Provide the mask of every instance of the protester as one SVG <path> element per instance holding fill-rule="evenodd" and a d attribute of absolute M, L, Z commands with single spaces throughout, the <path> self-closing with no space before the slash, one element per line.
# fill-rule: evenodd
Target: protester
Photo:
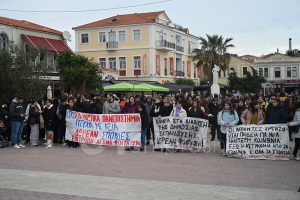
<path fill-rule="evenodd" d="M 217 117 L 219 108 L 221 107 L 222 101 L 221 99 L 214 98 L 214 101 L 209 104 L 210 122 L 211 124 L 211 141 L 214 141 L 215 139 L 216 133 L 217 135 L 217 139 L 220 140 L 220 129 L 218 127 L 218 119 Z M 217 96 L 218 95 L 214 96 L 217 97 Z"/>
<path fill-rule="evenodd" d="M 187 113 L 186 110 L 183 109 L 182 105 L 181 100 L 177 100 L 175 104 L 176 106 L 177 107 L 173 108 L 172 113 L 171 111 L 170 116 L 185 117 L 187 117 Z"/>
<path fill-rule="evenodd" d="M 200 102 L 200 108 L 204 113 L 204 115 L 205 119 L 208 119 L 209 111 L 208 105 L 208 101 L 206 99 L 202 99 Z"/>
<path fill-rule="evenodd" d="M 268 119 L 267 124 L 278 124 L 287 123 L 288 119 L 288 117 L 286 113 L 283 108 L 283 107 L 280 102 L 281 102 L 279 98 L 276 98 L 272 100 L 272 104 L 273 106 L 270 112 L 269 118 Z"/>
<path fill-rule="evenodd" d="M 149 118 L 148 117 L 149 121 L 149 125 L 147 131 L 147 140 L 146 145 L 150 145 L 151 133 L 151 132 L 154 133 L 153 124 L 153 119 L 150 115 L 150 113 L 154 105 L 153 100 L 152 102 L 152 98 L 151 96 L 147 96 L 146 102 L 145 104 L 146 108 L 145 108 L 148 114 Z"/>
<path fill-rule="evenodd" d="M 121 110 L 118 102 L 114 100 L 112 94 L 110 93 L 108 94 L 107 95 L 107 100 L 104 104 L 103 109 L 103 114 L 118 114 L 122 111 Z"/>
<path fill-rule="evenodd" d="M 195 99 L 192 103 L 192 107 L 189 110 L 187 116 L 190 117 L 196 118 L 200 118 L 204 119 L 204 114 L 202 110 L 200 109 L 200 105 L 198 101 L 196 100 Z"/>
<path fill-rule="evenodd" d="M 39 130 L 40 120 L 40 116 L 42 113 L 42 112 L 38 106 L 37 100 L 36 99 L 32 99 L 30 108 L 29 109 L 29 115 L 28 122 L 30 125 L 31 131 L 30 138 L 31 146 L 39 147 Z"/>
<path fill-rule="evenodd" d="M 79 110 L 75 104 L 74 105 L 74 100 L 73 98 L 69 98 L 67 107 L 66 108 L 66 112 L 67 110 L 71 111 L 75 111 L 78 112 Z M 68 145 L 69 149 L 71 147 L 76 148 L 80 147 L 79 143 L 77 142 L 73 142 L 72 140 L 68 140 Z M 97 112 L 99 108 L 100 110 L 101 111 L 100 107 L 99 106 L 99 105 L 94 103 L 94 105 L 89 107 L 90 112 L 91 111 L 95 111 L 91 108 L 94 107 L 98 107 L 95 109 L 96 111 Z M 102 112 L 100 113 L 95 113 L 96 114 L 102 114 Z M 94 101 L 96 101 L 95 99 Z"/>
<path fill-rule="evenodd" d="M 130 113 L 138 113 L 138 106 L 139 104 L 135 102 L 135 98 L 132 96 L 129 97 L 129 103 L 128 101 L 123 109 L 123 113 L 127 114 Z"/>
<path fill-rule="evenodd" d="M 24 98 L 20 96 L 19 97 L 15 97 L 12 101 L 11 105 L 10 106 L 10 114 L 12 118 L 11 120 L 12 122 L 12 136 L 14 147 L 14 148 L 18 149 L 27 147 L 22 144 L 21 143 L 21 135 L 23 130 L 25 117 L 25 113 L 22 104 L 24 100 Z M 14 96 L 16 96 L 15 94 Z"/>
<path fill-rule="evenodd" d="M 99 105 L 99 101 L 98 103 L 96 99 L 91 99 L 89 100 L 90 104 L 90 105 L 88 109 L 88 113 L 93 114 L 102 114 L 102 110 Z M 71 101 L 73 105 L 73 101 L 71 99 Z M 70 100 L 69 101 L 70 103 Z"/>
<path fill-rule="evenodd" d="M 287 123 L 287 126 L 291 127 L 300 126 L 300 103 L 299 101 L 295 101 L 297 102 L 294 102 L 293 117 L 293 121 Z M 300 156 L 296 154 L 298 154 L 298 150 L 300 147 L 300 131 L 299 127 L 297 132 L 292 132 L 292 137 L 294 138 L 295 142 L 294 150 L 293 151 L 292 155 L 290 155 L 290 159 L 292 160 L 294 159 L 298 161 L 300 161 Z"/>
<path fill-rule="evenodd" d="M 57 128 L 57 124 L 56 109 L 54 105 L 53 105 L 51 100 L 49 99 L 47 99 L 46 102 L 46 106 L 44 111 L 43 114 L 45 126 L 46 138 L 47 139 L 46 148 L 51 148 L 53 147 L 54 137 L 54 132 Z"/>
<path fill-rule="evenodd" d="M 141 128 L 140 133 L 141 131 L 141 142 L 140 151 L 144 151 L 145 141 L 145 139 L 148 127 L 149 118 L 148 114 L 146 110 L 146 106 L 142 103 L 140 103 L 138 107 L 138 110 L 140 114 L 141 120 Z M 133 146 L 132 149 L 133 151 Z"/>
<path fill-rule="evenodd" d="M 236 111 L 239 117 L 239 120 L 238 125 L 242 124 L 241 117 L 242 114 L 246 108 L 244 103 L 241 99 L 238 103 L 237 108 L 236 106 Z"/>
<path fill-rule="evenodd" d="M 220 112 L 218 120 L 221 126 L 220 131 L 221 129 L 221 139 L 220 143 L 221 147 L 221 152 L 224 156 L 228 155 L 226 153 L 226 148 L 227 134 L 226 130 L 227 126 L 229 128 L 238 124 L 239 118 L 237 112 L 233 109 L 232 104 L 230 101 L 226 101 L 228 102 L 225 102 L 223 110 Z"/>
<path fill-rule="evenodd" d="M 45 127 L 44 120 L 43 118 L 41 122 L 40 120 L 39 133 L 39 139 L 44 142 L 45 141 L 47 141 L 43 138 L 45 138 Z M 38 100 L 38 106 L 39 104 L 42 112 L 43 115 L 43 112 L 46 106 L 45 107 L 45 103 L 43 99 L 39 99 L 41 100 Z M 42 115 L 41 115 L 40 119 L 44 116 Z"/>
<path fill-rule="evenodd" d="M 241 122 L 245 125 L 256 124 L 258 125 L 263 124 L 264 120 L 262 111 L 259 108 L 258 102 L 257 100 L 253 100 L 248 107 L 242 114 L 240 118 Z"/>
<path fill-rule="evenodd" d="M 59 144 L 63 144 L 63 146 L 66 146 L 67 144 L 67 142 L 65 138 L 66 126 L 66 121 L 65 119 L 66 115 L 66 111 L 68 104 L 68 99 L 67 97 L 63 97 L 61 100 L 61 102 L 58 107 L 57 112 L 56 114 L 58 115 L 60 127 L 59 132 Z M 64 139 L 64 144 L 63 142 Z"/>
<path fill-rule="evenodd" d="M 169 97 L 165 97 L 164 100 L 164 105 L 167 109 L 168 111 L 168 115 L 170 115 L 173 109 L 173 104 L 170 103 L 170 98 Z"/>
<path fill-rule="evenodd" d="M 12 127 L 11 122 L 11 117 L 9 111 L 9 106 L 10 106 L 8 101 L 4 101 L 1 108 L 0 112 L 1 114 L 0 113 L 0 118 L 2 119 L 4 124 L 5 124 L 6 129 L 3 135 L 5 140 L 6 138 L 10 143 L 11 139 L 12 130 L 11 127 Z"/>
<path fill-rule="evenodd" d="M 259 96 L 258 99 L 259 108 L 262 112 L 263 113 L 263 117 L 265 118 L 267 107 L 266 102 L 265 104 L 264 100 L 262 96 Z"/>

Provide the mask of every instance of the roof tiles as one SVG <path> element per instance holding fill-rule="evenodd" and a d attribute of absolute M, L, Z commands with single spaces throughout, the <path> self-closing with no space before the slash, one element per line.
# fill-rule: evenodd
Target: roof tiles
<path fill-rule="evenodd" d="M 0 24 L 6 25 L 9 26 L 19 27 L 23 28 L 28 29 L 39 31 L 50 33 L 57 34 L 61 35 L 63 33 L 57 30 L 53 29 L 37 24 L 23 20 L 18 20 L 9 18 L 1 17 L 0 15 Z"/>

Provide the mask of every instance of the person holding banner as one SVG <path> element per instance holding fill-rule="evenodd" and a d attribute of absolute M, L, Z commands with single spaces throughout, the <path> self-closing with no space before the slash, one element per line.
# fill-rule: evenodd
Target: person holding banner
<path fill-rule="evenodd" d="M 263 124 L 264 120 L 263 114 L 261 110 L 259 109 L 259 105 L 257 100 L 252 100 L 248 108 L 243 112 L 240 118 L 241 122 L 245 125 L 256 124 L 258 125 Z"/>
<path fill-rule="evenodd" d="M 66 110 L 67 112 L 67 110 L 79 112 L 79 108 L 74 104 L 74 100 L 75 99 L 71 98 L 67 101 L 69 102 L 67 107 Z M 75 148 L 80 147 L 79 143 L 78 142 L 74 142 L 71 140 L 70 140 L 67 142 L 68 144 L 69 149 L 71 147 Z M 90 105 L 89 110 L 91 107 Z"/>
<path fill-rule="evenodd" d="M 138 110 L 140 114 L 141 120 L 141 131 L 140 129 L 141 135 L 141 142 L 140 151 L 144 151 L 145 141 L 145 139 L 149 122 L 149 117 L 147 112 L 146 107 L 144 103 L 140 103 L 138 107 Z M 133 147 L 132 148 L 133 150 Z"/>
<path fill-rule="evenodd" d="M 187 117 L 187 113 L 182 107 L 182 105 L 181 100 L 177 100 L 175 104 L 176 107 L 174 108 L 173 109 L 169 116 L 174 116 L 183 117 Z"/>
<path fill-rule="evenodd" d="M 204 114 L 202 110 L 200 108 L 200 104 L 197 100 L 193 100 L 192 105 L 193 106 L 189 109 L 188 114 L 187 116 L 190 117 L 196 118 L 200 118 L 204 119 Z"/>
<path fill-rule="evenodd" d="M 121 112 L 120 106 L 118 102 L 113 99 L 113 95 L 110 93 L 108 94 L 107 95 L 107 100 L 104 104 L 103 109 L 103 114 L 117 114 Z"/>
<path fill-rule="evenodd" d="M 293 127 L 300 126 L 300 103 L 299 101 L 295 101 L 292 115 L 293 113 L 293 121 L 287 123 L 287 126 L 292 127 Z M 298 131 L 296 130 L 292 131 L 292 137 L 294 137 L 295 143 L 294 150 L 291 156 L 290 157 L 291 160 L 296 159 L 294 160 L 300 161 L 300 156 L 296 154 L 298 154 L 298 150 L 300 146 L 300 131 L 299 127 L 298 127 Z"/>
<path fill-rule="evenodd" d="M 230 101 L 226 101 L 224 105 L 224 107 L 222 111 L 220 111 L 218 120 L 220 125 L 221 125 L 220 129 L 221 133 L 221 138 L 220 142 L 221 148 L 221 153 L 224 155 L 222 156 L 226 156 L 226 145 L 227 139 L 226 135 L 227 131 L 226 129 L 236 125 L 239 121 L 239 118 L 237 113 L 233 108 L 232 104 Z"/>
<path fill-rule="evenodd" d="M 272 104 L 273 106 L 270 112 L 269 118 L 268 119 L 267 124 L 279 124 L 286 123 L 288 122 L 288 118 L 287 114 L 284 110 L 282 104 L 281 106 L 281 102 L 279 98 L 276 98 L 272 100 Z"/>
<path fill-rule="evenodd" d="M 138 113 L 138 103 L 135 102 L 135 98 L 132 96 L 129 97 L 129 102 L 125 104 L 125 107 L 123 109 L 123 113 L 127 114 L 130 113 Z"/>

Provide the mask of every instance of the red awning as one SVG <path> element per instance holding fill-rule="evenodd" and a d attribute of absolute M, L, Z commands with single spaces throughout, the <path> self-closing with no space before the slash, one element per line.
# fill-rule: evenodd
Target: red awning
<path fill-rule="evenodd" d="M 24 39 L 26 41 L 34 47 L 37 48 L 40 46 L 43 46 L 47 48 L 47 51 L 52 52 L 60 53 L 61 52 L 65 51 L 65 50 L 73 52 L 72 51 L 62 40 L 58 40 L 47 38 L 34 36 L 22 34 L 21 35 Z"/>

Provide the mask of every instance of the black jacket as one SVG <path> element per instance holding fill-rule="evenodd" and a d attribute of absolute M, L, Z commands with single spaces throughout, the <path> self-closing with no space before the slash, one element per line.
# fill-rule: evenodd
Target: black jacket
<path fill-rule="evenodd" d="M 11 127 L 11 117 L 9 113 L 9 108 L 3 107 L 1 107 L 1 112 L 0 119 L 1 117 L 4 123 L 7 128 L 10 127 Z M 8 116 L 7 120 L 6 118 L 5 120 L 5 116 Z"/>
<path fill-rule="evenodd" d="M 102 114 L 102 110 L 98 104 L 94 103 L 95 104 L 91 104 L 88 109 L 88 113 L 93 114 Z"/>
<path fill-rule="evenodd" d="M 161 102 L 159 103 L 154 105 L 151 110 L 150 113 L 150 117 L 156 117 L 160 116 L 162 117 L 166 116 L 170 116 L 168 114 L 168 109 L 164 106 L 163 102 Z M 159 109 L 159 112 L 155 113 L 155 109 Z"/>
<path fill-rule="evenodd" d="M 54 131 L 56 127 L 57 123 L 56 111 L 55 106 L 51 105 L 48 109 L 48 107 L 45 107 L 43 114 L 44 122 L 46 130 L 50 130 Z"/>
<path fill-rule="evenodd" d="M 192 105 L 190 104 L 191 103 L 186 100 L 188 99 L 183 99 L 181 100 L 182 104 L 182 108 L 186 111 L 188 111 L 191 106 L 192 108 Z"/>
<path fill-rule="evenodd" d="M 29 120 L 28 118 L 29 124 L 34 118 L 34 122 L 36 123 L 32 123 L 29 125 L 39 124 L 40 122 L 40 114 L 39 112 L 35 112 L 34 110 L 34 106 L 31 106 L 29 110 Z"/>
<path fill-rule="evenodd" d="M 273 107 L 270 112 L 269 118 L 268 119 L 267 124 L 276 124 L 287 123 L 288 119 L 287 113 L 284 110 L 282 106 L 283 105 L 279 105 L 276 107 L 273 106 Z"/>
<path fill-rule="evenodd" d="M 13 101 L 11 105 L 10 106 L 10 114 L 12 118 L 11 117 L 11 121 L 16 122 L 21 122 L 25 120 L 25 112 L 22 105 L 17 102 Z M 22 117 L 19 115 L 24 114 L 24 116 Z"/>
<path fill-rule="evenodd" d="M 202 110 L 198 108 L 196 111 L 196 113 L 192 107 L 188 112 L 187 115 L 189 117 L 197 118 L 201 118 L 204 119 L 204 114 Z"/>
<path fill-rule="evenodd" d="M 149 123 L 149 117 L 147 111 L 144 111 L 144 110 L 140 113 L 141 121 L 141 130 L 143 131 L 148 127 Z"/>

